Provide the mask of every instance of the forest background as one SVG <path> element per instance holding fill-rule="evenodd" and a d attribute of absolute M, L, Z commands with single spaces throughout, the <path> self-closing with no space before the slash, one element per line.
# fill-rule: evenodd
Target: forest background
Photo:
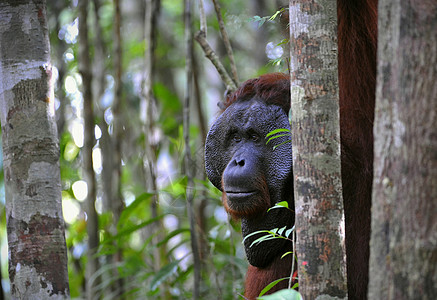
<path fill-rule="evenodd" d="M 90 64 L 80 67 L 81 42 L 78 21 L 79 10 L 77 1 L 47 1 L 56 112 L 61 154 L 62 203 L 66 229 L 70 291 L 72 298 L 81 298 L 90 282 L 96 296 L 103 296 L 107 299 L 118 299 L 121 294 L 130 299 L 192 298 L 194 281 L 200 281 L 198 293 L 205 299 L 231 299 L 243 292 L 243 278 L 247 267 L 238 224 L 230 222 L 221 204 L 219 192 L 205 178 L 203 162 L 203 146 L 208 128 L 218 112 L 217 103 L 223 99 L 226 88 L 215 68 L 195 41 L 191 54 L 193 82 L 189 109 L 184 111 L 184 98 L 186 94 L 186 45 L 184 1 L 165 0 L 151 1 L 130 0 L 120 1 L 120 11 L 113 7 L 119 1 L 93 0 L 86 7 L 88 18 L 87 24 Z M 232 46 L 237 73 L 233 70 L 221 36 L 213 1 L 203 1 L 207 22 L 207 40 L 235 81 L 242 81 L 272 71 L 286 71 L 285 28 L 281 28 L 278 18 L 269 18 L 288 3 L 284 1 L 264 1 L 220 0 L 221 12 Z M 10 287 L 7 275 L 7 247 L 4 202 L 4 175 L 1 171 L 1 203 L 2 217 L 0 221 L 2 286 L 7 295 Z M 189 212 L 187 208 L 187 197 L 192 197 L 201 269 L 193 266 Z M 92 151 L 93 167 L 88 169 L 84 161 L 86 137 L 84 117 L 91 112 L 93 122 Z M 95 270 L 92 276 L 87 276 L 90 266 L 88 221 L 97 224 L 95 235 L 98 242 Z M 191 7 L 193 36 L 200 28 L 198 0 Z M 92 112 L 84 104 L 83 90 L 86 84 L 92 84 Z M 184 137 L 183 126 L 184 114 L 189 114 L 189 148 Z M 86 213 L 86 203 L 90 198 L 95 203 L 96 217 Z M 191 153 L 190 163 L 183 163 L 187 148 Z M 87 80 L 83 80 L 83 67 L 90 69 Z M 193 186 L 187 178 L 187 174 L 194 177 Z M 91 188 L 86 176 L 94 178 Z"/>

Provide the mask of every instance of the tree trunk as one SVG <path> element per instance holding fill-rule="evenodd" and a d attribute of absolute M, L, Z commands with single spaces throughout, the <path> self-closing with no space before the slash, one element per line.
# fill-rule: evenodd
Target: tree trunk
<path fill-rule="evenodd" d="M 54 63 L 58 70 L 58 77 L 56 81 L 55 95 L 56 95 L 59 103 L 59 107 L 56 112 L 57 128 L 59 140 L 61 138 L 64 131 L 65 124 L 66 122 L 65 113 L 68 100 L 65 93 L 64 84 L 65 78 L 66 76 L 67 66 L 64 60 L 64 54 L 67 47 L 66 42 L 62 39 L 58 38 L 55 45 L 51 44 L 52 50 L 54 47 L 55 58 L 53 59 Z M 67 5 L 66 3 L 59 1 L 50 3 L 48 8 L 53 14 L 57 16 L 54 30 L 58 34 L 61 29 L 61 13 Z"/>
<path fill-rule="evenodd" d="M 196 218 L 194 214 L 194 186 L 193 163 L 191 153 L 189 132 L 190 130 L 190 100 L 192 96 L 193 79 L 192 62 L 193 46 L 192 27 L 191 16 L 192 0 L 184 0 L 185 11 L 184 15 L 185 29 L 185 66 L 186 82 L 184 99 L 183 120 L 185 151 L 185 155 L 184 159 L 185 165 L 185 171 L 187 178 L 186 196 L 187 204 L 187 213 L 190 224 L 191 246 L 193 257 L 194 276 L 193 299 L 199 299 L 200 293 L 201 268 L 198 244 L 196 224 Z"/>
<path fill-rule="evenodd" d="M 206 137 L 208 132 L 207 125 L 204 114 L 204 110 L 202 104 L 202 98 L 200 90 L 199 71 L 197 60 L 194 49 L 192 46 L 191 50 L 193 82 L 194 92 L 193 98 L 195 103 L 196 114 L 198 118 L 198 124 L 201 134 L 200 139 L 201 145 L 200 149 L 202 149 L 201 154 L 197 155 L 196 164 L 198 166 L 199 178 L 202 182 L 206 180 L 204 157 L 204 152 Z M 206 213 L 206 209 L 208 204 L 208 200 L 207 190 L 203 190 L 198 198 L 199 199 L 196 211 L 197 228 L 199 247 L 199 255 L 202 266 L 202 271 L 205 272 L 207 267 L 207 263 L 209 258 L 209 247 L 207 237 L 208 225 L 208 221 Z"/>
<path fill-rule="evenodd" d="M 122 192 L 122 185 L 121 181 L 122 173 L 122 146 L 123 136 L 125 128 L 123 120 L 123 87 L 122 76 L 123 72 L 122 57 L 121 19 L 120 0 L 114 0 L 114 54 L 113 53 L 114 61 L 114 94 L 113 111 L 114 121 L 113 126 L 114 133 L 113 144 L 113 153 L 112 186 L 112 193 L 111 197 L 113 212 L 113 220 L 114 224 L 118 224 L 122 212 L 124 208 L 124 204 Z M 116 284 L 117 294 L 122 300 L 121 296 L 124 292 L 124 281 L 118 274 Z M 114 263 L 121 263 L 123 259 L 122 256 L 122 250 L 118 249 L 113 258 Z"/>
<path fill-rule="evenodd" d="M 291 95 L 293 163 L 297 242 L 296 249 L 298 261 L 299 289 L 304 298 L 313 299 L 320 295 L 342 298 L 347 298 L 344 219 L 340 167 L 339 101 L 337 71 L 337 34 L 336 1 L 321 0 L 317 1 L 290 1 L 290 45 Z"/>
<path fill-rule="evenodd" d="M 80 0 L 78 4 L 79 16 L 79 71 L 82 77 L 83 90 L 84 122 L 84 146 L 82 150 L 84 177 L 87 183 L 88 191 L 86 202 L 87 224 L 88 242 L 87 265 L 86 271 L 87 271 L 86 281 L 87 285 L 87 299 L 96 299 L 96 287 L 99 281 L 95 274 L 99 268 L 99 262 L 96 253 L 99 245 L 98 230 L 98 216 L 95 208 L 96 192 L 96 183 L 92 159 L 92 151 L 95 143 L 94 132 L 95 125 L 94 120 L 92 92 L 92 71 L 90 59 L 90 50 L 88 38 L 88 26 L 87 21 L 88 5 L 88 1 L 84 0 Z"/>
<path fill-rule="evenodd" d="M 151 218 L 157 218 L 160 213 L 159 202 L 159 197 L 157 181 L 157 153 L 159 141 L 156 137 L 156 123 L 157 107 L 155 98 L 153 94 L 153 88 L 155 72 L 155 54 L 157 34 L 157 25 L 160 8 L 160 0 L 145 0 L 144 23 L 144 40 L 146 50 L 144 54 L 144 69 L 142 87 L 141 112 L 141 117 L 145 137 L 144 144 L 144 166 L 143 170 L 146 178 L 146 188 L 148 192 L 153 193 L 150 206 Z M 161 218 L 149 227 L 148 233 L 152 238 L 152 244 L 156 246 L 164 237 L 165 230 Z M 159 247 L 153 247 L 153 254 L 154 258 L 153 265 L 156 272 L 168 263 L 165 250 L 166 244 Z M 169 299 L 168 287 L 164 285 L 160 290 L 160 297 L 163 299 Z"/>
<path fill-rule="evenodd" d="M 58 299 L 69 298 L 69 289 L 67 265 L 67 257 L 61 201 L 61 186 L 59 160 L 59 148 L 54 110 L 54 95 L 50 83 L 51 73 L 49 44 L 45 1 L 34 1 L 0 2 L 0 96 L 6 202 L 6 211 L 9 252 L 9 272 L 12 299 Z"/>
<path fill-rule="evenodd" d="M 372 230 L 370 248 L 370 268 L 369 299 L 437 299 L 437 119 L 437 3 L 433 1 L 393 1 L 381 0 L 379 6 L 378 68 L 375 125 L 375 147 L 372 216 Z"/>

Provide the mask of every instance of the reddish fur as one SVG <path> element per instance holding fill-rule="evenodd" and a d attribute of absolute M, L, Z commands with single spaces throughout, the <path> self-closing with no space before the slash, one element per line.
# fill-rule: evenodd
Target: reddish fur
<path fill-rule="evenodd" d="M 271 206 L 270 201 L 270 197 L 266 180 L 262 175 L 260 179 L 257 175 L 256 180 L 257 180 L 255 184 L 254 189 L 261 193 L 252 199 L 250 205 L 245 205 L 244 210 L 235 210 L 229 207 L 227 195 L 223 186 L 223 178 L 222 181 L 222 200 L 225 210 L 230 214 L 232 218 L 236 220 L 244 217 L 255 216 L 266 212 Z"/>
<path fill-rule="evenodd" d="M 373 170 L 373 127 L 376 78 L 377 13 L 377 0 L 338 0 L 338 67 L 340 99 L 340 126 L 342 150 L 342 176 L 344 204 L 346 219 L 346 238 L 348 287 L 349 299 L 367 299 L 368 268 L 370 229 L 370 213 Z M 247 100 L 255 97 L 263 99 L 267 103 L 280 105 L 287 114 L 290 108 L 289 97 L 288 75 L 275 73 L 264 75 L 258 78 L 248 80 L 236 91 L 228 96 L 224 104 L 224 109 L 236 101 Z M 276 279 L 289 276 L 292 263 L 284 263 L 278 256 L 271 265 L 262 269 L 250 265 L 246 277 L 246 292 L 245 296 L 249 299 L 255 299 L 263 288 Z M 248 210 L 237 214 L 228 208 L 225 193 L 223 199 L 224 204 L 230 214 L 238 217 L 251 215 L 252 211 Z"/>
<path fill-rule="evenodd" d="M 370 231 L 370 215 L 373 169 L 373 128 L 376 75 L 377 17 L 377 0 L 348 1 L 338 1 L 338 29 L 340 105 L 340 128 L 342 148 L 342 178 L 346 228 L 347 272 L 349 299 L 367 299 L 368 268 Z"/>
<path fill-rule="evenodd" d="M 283 258 L 278 257 L 266 268 L 261 269 L 250 265 L 247 271 L 246 275 L 245 288 L 245 292 L 244 297 L 250 300 L 256 299 L 261 291 L 270 283 L 277 279 L 288 277 L 291 275 L 291 264 L 292 255 L 288 255 Z M 287 278 L 279 283 L 266 294 L 270 294 L 274 292 L 288 287 L 289 281 Z M 294 279 L 293 284 L 297 281 Z"/>
<path fill-rule="evenodd" d="M 228 95 L 224 103 L 224 109 L 225 109 L 238 100 L 239 101 L 249 100 L 253 98 L 259 98 L 268 104 L 276 104 L 283 108 L 287 115 L 290 108 L 289 76 L 283 73 L 269 73 L 256 78 L 247 80 L 234 92 Z"/>

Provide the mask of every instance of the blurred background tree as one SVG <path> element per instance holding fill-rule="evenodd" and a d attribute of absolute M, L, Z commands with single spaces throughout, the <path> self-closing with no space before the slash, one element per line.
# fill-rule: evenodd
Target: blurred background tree
<path fill-rule="evenodd" d="M 192 299 L 195 285 L 200 299 L 237 299 L 243 291 L 243 280 L 247 265 L 240 239 L 239 226 L 229 220 L 221 204 L 220 194 L 204 177 L 203 144 L 210 123 L 218 113 L 217 103 L 223 99 L 226 88 L 219 75 L 198 44 L 194 42 L 191 55 L 192 87 L 189 93 L 189 144 L 183 135 L 184 99 L 186 92 L 186 37 L 183 1 L 163 0 L 104 0 L 47 1 L 58 131 L 60 139 L 61 159 L 62 198 L 68 251 L 71 298 L 99 297 L 105 299 Z M 231 43 L 239 81 L 272 71 L 287 71 L 283 40 L 287 29 L 279 23 L 279 17 L 269 20 L 288 1 L 266 1 L 220 0 L 221 15 Z M 203 0 L 206 19 L 208 41 L 231 75 L 231 65 L 220 32 L 213 1 Z M 187 212 L 187 195 L 193 195 L 193 214 L 200 260 L 200 278 L 195 280 L 189 219 Z M 3 206 L 0 230 L 2 285 L 6 295 L 11 294 L 7 274 L 7 258 L 6 225 Z M 198 1 L 192 1 L 191 16 L 193 34 L 200 29 Z M 185 151 L 190 151 L 190 164 L 193 181 L 187 194 L 187 166 L 184 162 Z M 1 172 L 1 205 L 4 206 L 3 172 Z M 89 250 L 96 246 L 95 255 Z M 87 46 L 80 34 L 89 42 Z"/>

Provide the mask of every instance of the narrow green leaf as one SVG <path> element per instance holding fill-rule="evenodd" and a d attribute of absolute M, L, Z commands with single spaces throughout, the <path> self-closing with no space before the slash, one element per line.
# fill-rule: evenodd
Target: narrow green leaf
<path fill-rule="evenodd" d="M 286 133 L 288 134 L 279 134 L 275 136 L 270 137 L 266 142 L 267 145 L 271 140 L 282 137 L 286 136 L 290 136 L 290 134 Z"/>
<path fill-rule="evenodd" d="M 104 240 L 104 243 L 108 243 L 113 241 L 114 240 L 130 234 L 157 221 L 165 216 L 165 214 L 164 214 L 154 218 L 150 219 L 137 225 L 124 229 L 113 236 L 109 238 Z"/>
<path fill-rule="evenodd" d="M 284 280 L 288 280 L 290 278 L 288 277 L 283 277 L 285 278 L 281 278 L 274 281 L 269 284 L 260 292 L 259 297 L 263 296 L 266 293 L 272 288 L 280 282 Z"/>
<path fill-rule="evenodd" d="M 278 147 L 279 147 L 287 143 L 290 143 L 291 141 L 292 140 L 289 140 L 285 141 L 279 144 L 274 146 L 273 149 L 274 150 Z"/>
<path fill-rule="evenodd" d="M 159 285 L 169 277 L 174 274 L 176 273 L 178 265 L 179 264 L 181 260 L 177 260 L 168 264 L 159 270 L 156 274 L 152 279 L 151 281 L 150 288 L 151 290 L 155 290 Z"/>
<path fill-rule="evenodd" d="M 283 231 L 287 228 L 286 227 L 285 225 L 284 227 L 280 228 L 277 233 L 277 234 L 282 235 Z"/>
<path fill-rule="evenodd" d="M 168 242 L 170 239 L 179 234 L 185 232 L 189 232 L 189 229 L 187 228 L 180 228 L 182 229 L 178 229 L 171 232 L 161 241 L 157 244 L 157 247 L 159 247 L 164 244 Z"/>
<path fill-rule="evenodd" d="M 285 253 L 281 256 L 281 259 L 288 255 L 294 253 L 291 251 L 289 251 Z"/>
<path fill-rule="evenodd" d="M 260 298 L 257 299 L 264 300 L 301 300 L 303 299 L 299 292 L 293 289 L 284 289 L 269 295 L 260 297 Z"/>
<path fill-rule="evenodd" d="M 276 11 L 276 13 L 275 14 L 271 16 L 269 20 L 274 20 L 278 15 L 278 14 L 282 13 L 285 9 L 286 8 L 282 8 L 281 10 Z"/>
<path fill-rule="evenodd" d="M 278 42 L 278 46 L 285 44 L 288 44 L 289 40 L 290 39 L 283 39 L 279 44 Z"/>
<path fill-rule="evenodd" d="M 281 128 L 273 130 L 268 133 L 267 132 L 266 138 L 276 134 L 279 133 L 286 132 L 291 133 L 290 129 L 284 128 Z"/>
<path fill-rule="evenodd" d="M 282 201 L 277 203 L 272 207 L 267 210 L 270 211 L 272 209 L 282 208 L 286 208 L 289 209 L 288 202 L 286 201 Z"/>
<path fill-rule="evenodd" d="M 244 237 L 243 241 L 242 242 L 244 243 L 246 239 L 254 235 L 264 233 L 270 233 L 270 231 L 268 230 L 259 230 L 261 231 L 256 231 L 251 233 Z"/>
<path fill-rule="evenodd" d="M 274 235 L 266 235 L 252 242 L 250 246 L 248 247 L 252 247 L 252 246 L 260 243 L 266 241 L 278 238 L 282 238 L 280 236 Z"/>
<path fill-rule="evenodd" d="M 288 238 L 289 238 L 291 234 L 294 230 L 294 226 L 290 229 L 289 229 L 285 232 L 285 236 Z"/>
<path fill-rule="evenodd" d="M 131 214 L 136 210 L 139 205 L 145 201 L 146 201 L 151 198 L 154 194 L 150 193 L 144 193 L 140 195 L 133 201 L 133 202 L 122 211 L 119 221 L 117 225 L 117 229 L 120 229 L 122 225 L 124 225 Z"/>

